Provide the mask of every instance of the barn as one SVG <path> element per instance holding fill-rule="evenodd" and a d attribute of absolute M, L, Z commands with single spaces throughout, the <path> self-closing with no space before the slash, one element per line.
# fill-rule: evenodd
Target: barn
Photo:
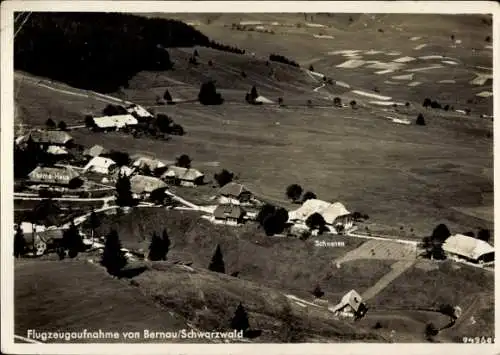
<path fill-rule="evenodd" d="M 334 227 L 336 229 L 349 230 L 354 225 L 354 219 L 351 214 L 342 203 L 338 202 L 332 203 L 317 199 L 309 199 L 302 204 L 298 209 L 290 212 L 289 215 L 289 222 L 294 223 L 304 223 L 307 219 L 307 218 L 315 213 L 319 213 L 324 219 L 327 225 Z"/>
<path fill-rule="evenodd" d="M 346 293 L 338 304 L 332 307 L 329 307 L 329 310 L 337 316 L 348 318 L 352 318 L 357 319 L 362 318 L 366 313 L 368 309 L 367 305 L 363 301 L 363 300 L 360 294 L 354 290 L 350 290 L 350 291 Z"/>
<path fill-rule="evenodd" d="M 230 182 L 222 187 L 219 191 L 219 202 L 222 204 L 233 204 L 248 203 L 252 198 L 251 192 L 242 185 L 234 182 Z"/>
<path fill-rule="evenodd" d="M 172 184 L 177 185 L 190 187 L 194 187 L 198 185 L 202 185 L 204 182 L 204 174 L 197 170 L 192 168 L 187 169 L 182 167 L 174 166 L 170 166 L 166 172 L 162 175 L 162 179 Z"/>
<path fill-rule="evenodd" d="M 213 213 L 215 221 L 230 225 L 237 225 L 242 223 L 246 212 L 242 207 L 238 205 L 228 204 L 218 205 Z"/>
<path fill-rule="evenodd" d="M 142 175 L 135 175 L 130 178 L 131 187 L 131 191 L 135 198 L 146 197 L 153 191 L 160 188 L 166 188 L 167 184 L 160 179 L 154 177 Z"/>
<path fill-rule="evenodd" d="M 22 137 L 15 141 L 19 144 L 22 143 L 26 143 L 31 140 L 33 142 L 43 146 L 58 146 L 71 147 L 74 142 L 73 137 L 66 132 L 62 131 L 34 130 Z"/>
<path fill-rule="evenodd" d="M 453 260 L 462 260 L 479 264 L 490 264 L 494 262 L 494 247 L 484 241 L 468 236 L 460 234 L 456 234 L 447 238 L 442 246 L 444 252 L 447 257 Z"/>
<path fill-rule="evenodd" d="M 102 131 L 107 131 L 118 130 L 123 128 L 129 126 L 137 125 L 138 123 L 137 119 L 133 116 L 129 114 L 124 115 L 118 115 L 110 116 L 96 117 L 93 119 L 95 124 L 94 129 Z"/>
<path fill-rule="evenodd" d="M 80 183 L 79 174 L 75 170 L 68 167 L 45 167 L 39 166 L 28 174 L 28 182 L 34 184 L 43 184 L 56 185 L 68 187 L 81 185 Z"/>
<path fill-rule="evenodd" d="M 84 168 L 84 171 L 97 172 L 95 173 L 104 174 L 109 174 L 117 167 L 116 162 L 109 158 L 99 157 L 101 156 L 96 156 L 90 160 Z"/>

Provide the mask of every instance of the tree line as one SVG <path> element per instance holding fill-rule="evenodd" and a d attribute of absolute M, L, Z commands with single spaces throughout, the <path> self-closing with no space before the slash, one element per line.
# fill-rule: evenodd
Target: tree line
<path fill-rule="evenodd" d="M 145 70 L 171 70 L 174 65 L 166 48 L 173 47 L 190 47 L 198 45 L 241 54 L 245 52 L 240 49 L 215 42 L 191 26 L 177 20 L 152 18 L 120 13 L 36 12 L 20 27 L 22 20 L 15 25 L 15 32 L 19 31 L 14 44 L 14 65 L 16 70 L 21 70 L 63 82 L 76 87 L 103 92 L 112 92 L 128 86 L 128 82 L 137 72 Z"/>

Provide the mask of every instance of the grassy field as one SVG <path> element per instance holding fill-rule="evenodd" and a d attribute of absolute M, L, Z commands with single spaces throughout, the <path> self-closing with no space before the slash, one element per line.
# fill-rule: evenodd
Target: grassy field
<path fill-rule="evenodd" d="M 80 261 L 62 261 L 57 262 L 33 260 L 20 260 L 15 263 L 14 295 L 15 299 L 15 334 L 26 337 L 27 329 L 35 329 L 40 332 L 45 331 L 82 331 L 86 329 L 90 331 L 104 331 L 119 332 L 121 339 L 107 341 L 126 342 L 120 332 L 136 331 L 143 333 L 143 329 L 168 330 L 179 330 L 187 327 L 183 318 L 156 305 L 152 300 L 133 289 L 127 282 L 113 279 L 102 268 Z M 87 342 L 100 342 L 91 339 Z"/>
<path fill-rule="evenodd" d="M 261 283 L 269 287 L 277 287 L 312 300 L 311 292 L 318 283 L 325 293 L 325 298 L 336 304 L 344 293 L 355 287 L 360 293 L 371 286 L 382 276 L 389 271 L 392 261 L 376 260 L 358 260 L 344 263 L 339 270 L 334 264 L 334 260 L 362 244 L 363 240 L 341 237 L 336 237 L 332 240 L 345 242 L 345 247 L 318 247 L 314 245 L 314 240 L 331 240 L 333 237 L 316 237 L 303 241 L 293 238 L 269 238 L 254 224 L 245 225 L 237 228 L 215 225 L 198 217 L 196 213 L 185 211 L 169 211 L 160 208 L 136 209 L 129 214 L 121 216 L 110 216 L 103 218 L 103 223 L 99 230 L 99 234 L 104 234 L 111 228 L 115 228 L 120 236 L 124 247 L 147 250 L 153 230 L 160 234 L 165 227 L 172 241 L 169 257 L 172 261 L 178 260 L 186 262 L 192 262 L 195 267 L 207 268 L 217 244 L 221 245 L 226 267 L 226 273 L 238 272 L 239 278 Z"/>

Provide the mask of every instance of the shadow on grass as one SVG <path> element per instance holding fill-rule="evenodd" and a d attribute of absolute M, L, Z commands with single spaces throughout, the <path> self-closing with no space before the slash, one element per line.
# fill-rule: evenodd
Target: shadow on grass
<path fill-rule="evenodd" d="M 119 278 L 124 278 L 131 279 L 138 276 L 144 272 L 148 269 L 146 266 L 142 266 L 140 267 L 131 268 L 127 269 L 124 269 L 119 272 L 117 276 Z"/>

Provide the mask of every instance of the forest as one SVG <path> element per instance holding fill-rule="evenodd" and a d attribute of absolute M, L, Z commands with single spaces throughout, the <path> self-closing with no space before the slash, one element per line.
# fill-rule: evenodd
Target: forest
<path fill-rule="evenodd" d="M 115 91 L 122 87 L 127 87 L 129 81 L 137 72 L 145 70 L 175 70 L 175 64 L 171 61 L 167 48 L 172 47 L 182 47 L 205 46 L 241 54 L 244 51 L 214 42 L 191 26 L 180 21 L 167 19 L 147 18 L 134 15 L 118 13 L 93 13 L 33 12 L 27 21 L 23 21 L 24 14 L 16 13 L 15 31 L 14 56 L 15 69 L 60 81 L 75 87 L 106 93 Z"/>

